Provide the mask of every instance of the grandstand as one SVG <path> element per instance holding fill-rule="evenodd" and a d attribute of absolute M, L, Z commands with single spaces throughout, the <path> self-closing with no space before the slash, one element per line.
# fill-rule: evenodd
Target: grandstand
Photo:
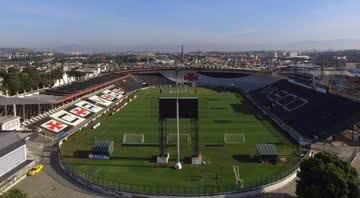
<path fill-rule="evenodd" d="M 115 82 L 114 85 L 115 85 L 124 89 L 128 91 L 132 91 L 138 89 L 142 87 L 140 83 L 136 82 L 136 80 L 132 77 L 128 77 L 130 78 L 127 78 L 123 80 Z"/>
<path fill-rule="evenodd" d="M 200 74 L 211 77 L 218 78 L 239 78 L 244 77 L 252 74 L 248 73 L 244 73 L 232 72 L 220 72 L 210 71 L 208 72 L 198 72 L 198 74 Z"/>
<path fill-rule="evenodd" d="M 154 86 L 167 85 L 171 85 L 175 84 L 174 82 L 164 77 L 162 74 L 158 73 L 143 73 L 141 74 L 132 74 L 132 75 L 136 80 L 137 82 L 141 84 L 141 83 L 145 83 L 149 86 Z"/>
<path fill-rule="evenodd" d="M 117 81 L 122 77 L 126 76 L 123 74 L 109 73 L 111 74 L 106 74 L 98 77 L 83 81 L 71 83 L 71 84 L 60 87 L 53 88 L 43 91 L 43 94 L 49 95 L 60 96 L 64 97 L 64 98 L 56 102 L 62 102 L 81 96 L 91 92 L 98 89 L 108 86 Z"/>
<path fill-rule="evenodd" d="M 216 77 L 213 77 L 215 73 L 210 73 L 210 75 L 206 72 L 202 72 L 199 74 L 198 83 L 197 81 L 198 86 L 217 87 L 227 87 L 231 88 L 240 89 L 247 92 L 253 90 L 264 87 L 269 84 L 270 84 L 279 80 L 279 79 L 268 75 L 260 74 L 251 74 L 253 75 L 245 74 L 241 74 L 237 73 L 232 76 L 231 74 L 227 73 L 216 73 Z"/>
<path fill-rule="evenodd" d="M 68 102 L 97 90 L 109 86 L 118 81 L 126 79 L 130 76 L 125 74 L 110 73 L 108 74 L 87 80 L 73 83 L 68 85 L 63 86 L 49 89 L 45 90 L 39 94 L 36 94 L 19 97 L 0 97 L 0 115 L 13 115 L 20 116 L 22 121 L 33 118 L 37 116 L 42 116 L 42 114 L 47 112 L 51 110 L 59 108 Z M 46 116 L 36 118 L 41 119 Z"/>
<path fill-rule="evenodd" d="M 281 80 L 265 87 L 256 90 L 250 91 L 250 95 L 255 99 L 255 101 L 266 109 L 273 113 L 286 123 L 291 126 L 303 136 L 311 139 L 326 138 L 344 129 L 344 123 L 357 114 L 360 110 L 360 103 L 355 102 L 345 98 L 330 94 L 325 94 L 294 84 L 290 83 L 286 80 Z"/>

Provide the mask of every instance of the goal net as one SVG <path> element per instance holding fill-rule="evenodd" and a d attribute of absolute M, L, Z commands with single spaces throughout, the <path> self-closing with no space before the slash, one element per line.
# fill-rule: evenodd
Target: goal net
<path fill-rule="evenodd" d="M 191 139 L 189 134 L 187 133 L 180 133 L 180 143 L 183 144 L 189 144 L 191 143 Z M 177 134 L 175 133 L 170 133 L 169 135 L 168 133 L 167 139 L 167 143 L 170 144 L 176 144 L 177 142 Z"/>
<path fill-rule="evenodd" d="M 144 143 L 144 134 L 124 134 L 123 137 L 123 144 L 140 144 Z"/>
<path fill-rule="evenodd" d="M 244 188 L 244 183 L 243 179 L 240 178 L 239 170 L 239 166 L 233 166 L 233 170 L 235 178 L 235 184 L 240 188 Z"/>
<path fill-rule="evenodd" d="M 244 144 L 245 142 L 245 134 L 224 134 L 224 143 L 227 144 Z"/>

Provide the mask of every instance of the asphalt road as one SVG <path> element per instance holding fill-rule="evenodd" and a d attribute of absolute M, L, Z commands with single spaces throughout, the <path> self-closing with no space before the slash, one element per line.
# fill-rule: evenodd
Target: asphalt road
<path fill-rule="evenodd" d="M 97 195 L 87 192 L 81 189 L 75 189 L 77 188 L 67 186 L 60 183 L 54 179 L 45 172 L 43 172 L 38 175 L 29 177 L 27 177 L 18 183 L 14 188 L 18 188 L 27 193 L 30 198 L 65 198 L 63 197 L 70 198 L 89 198 L 102 197 Z"/>

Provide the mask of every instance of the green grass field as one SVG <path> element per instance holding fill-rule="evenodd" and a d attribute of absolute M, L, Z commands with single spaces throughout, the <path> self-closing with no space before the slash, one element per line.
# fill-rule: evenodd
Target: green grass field
<path fill-rule="evenodd" d="M 105 115 L 100 118 L 101 126 L 95 130 L 86 128 L 81 130 L 64 142 L 61 150 L 63 159 L 74 166 L 90 174 L 113 180 L 123 183 L 132 184 L 170 186 L 205 186 L 221 184 L 234 184 L 235 179 L 232 167 L 235 165 L 240 167 L 240 175 L 246 184 L 281 172 L 289 168 L 299 159 L 295 153 L 298 147 L 290 141 L 266 118 L 248 101 L 241 94 L 234 92 L 222 92 L 199 87 L 196 94 L 199 98 L 200 151 L 206 164 L 200 165 L 183 164 L 183 169 L 179 171 L 173 168 L 176 160 L 175 145 L 169 148 L 171 161 L 166 165 L 155 164 L 151 159 L 159 153 L 159 148 L 155 146 L 122 146 L 123 133 L 133 133 L 144 134 L 146 143 L 157 143 L 159 131 L 157 100 L 159 96 L 169 96 L 168 90 L 161 94 L 157 87 L 136 92 L 137 98 L 126 106 L 122 111 L 111 116 Z M 260 143 L 272 143 L 276 145 L 281 157 L 286 157 L 289 162 L 274 164 L 259 163 L 255 158 L 256 149 L 254 145 Z M 111 160 L 87 159 L 87 154 L 95 140 L 114 140 L 114 151 Z M 224 133 L 240 133 L 245 134 L 246 144 L 236 144 L 213 147 L 207 147 L 206 144 L 220 144 L 224 142 Z M 181 145 L 181 158 L 191 156 L 191 145 L 185 143 Z M 190 120 L 181 120 L 181 133 L 189 133 Z M 169 133 L 175 133 L 175 120 L 170 120 L 168 126 Z"/>

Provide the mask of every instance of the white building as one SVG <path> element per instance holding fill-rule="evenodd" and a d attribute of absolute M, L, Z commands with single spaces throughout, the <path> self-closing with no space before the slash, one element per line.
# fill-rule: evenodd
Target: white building
<path fill-rule="evenodd" d="M 20 117 L 16 116 L 0 116 L 0 130 L 4 131 L 8 131 L 17 130 L 20 128 Z"/>
<path fill-rule="evenodd" d="M 13 132 L 2 132 L 0 135 L 0 194 L 8 190 L 9 189 L 22 179 L 23 179 L 29 169 L 31 169 L 35 164 L 35 160 L 29 160 L 28 157 L 29 153 L 27 149 L 25 138 L 28 135 L 21 134 L 17 134 Z"/>
<path fill-rule="evenodd" d="M 27 159 L 27 150 L 25 141 L 23 140 L 14 133 L 10 132 L 6 132 L 4 133 L 0 133 L 0 177 L 4 176 L 4 175 L 18 167 L 20 165 L 24 163 Z"/>
<path fill-rule="evenodd" d="M 298 52 L 294 51 L 292 51 L 289 53 L 289 57 L 297 57 L 298 56 Z"/>

